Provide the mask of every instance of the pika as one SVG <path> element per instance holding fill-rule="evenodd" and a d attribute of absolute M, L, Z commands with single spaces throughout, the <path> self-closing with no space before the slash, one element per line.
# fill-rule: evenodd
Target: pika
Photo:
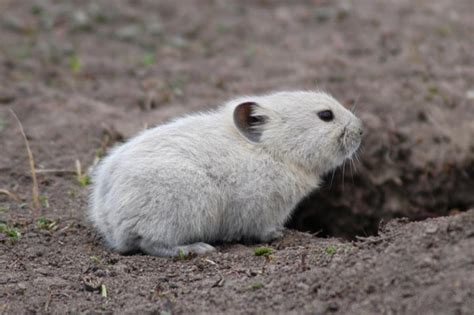
<path fill-rule="evenodd" d="M 361 142 L 363 128 L 359 119 L 331 96 L 323 92 L 295 91 L 237 98 L 210 112 L 193 114 L 147 130 L 115 148 L 100 162 L 94 172 L 89 217 L 111 248 L 121 253 L 140 251 L 157 256 L 176 256 L 190 253 L 203 254 L 216 250 L 211 244 L 218 242 L 268 242 L 282 236 L 285 223 L 299 201 L 320 185 L 322 175 L 339 166 L 357 150 Z"/>

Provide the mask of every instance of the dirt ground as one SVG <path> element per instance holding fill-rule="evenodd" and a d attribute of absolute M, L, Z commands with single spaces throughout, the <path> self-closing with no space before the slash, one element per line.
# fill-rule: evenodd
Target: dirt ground
<path fill-rule="evenodd" d="M 0 190 L 0 314 L 36 313 L 96 312 L 178 314 L 201 313 L 471 314 L 474 307 L 474 209 L 474 171 L 474 19 L 474 4 L 471 0 L 329 1 L 89 1 L 24 1 L 0 0 L 0 188 L 16 194 L 10 197 Z M 354 104 L 367 129 L 356 170 L 346 166 L 327 178 L 323 188 L 301 202 L 283 239 L 267 245 L 274 251 L 268 256 L 254 256 L 255 247 L 236 244 L 220 245 L 213 255 L 182 260 L 165 259 L 141 255 L 121 256 L 109 251 L 84 219 L 88 192 L 86 175 L 78 179 L 75 168 L 78 160 L 84 172 L 116 142 L 130 137 L 138 131 L 184 113 L 213 108 L 232 96 L 286 89 L 319 89 L 327 90 L 348 107 Z M 21 119 L 38 169 L 41 208 L 33 209 L 29 167 L 24 143 L 10 109 Z"/>

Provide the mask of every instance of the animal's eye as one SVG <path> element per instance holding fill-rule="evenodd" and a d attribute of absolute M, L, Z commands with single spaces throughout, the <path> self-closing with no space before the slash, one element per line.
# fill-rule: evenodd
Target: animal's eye
<path fill-rule="evenodd" d="M 334 119 L 334 115 L 332 111 L 330 110 L 324 110 L 317 113 L 319 118 L 324 121 L 327 122 L 332 121 Z"/>

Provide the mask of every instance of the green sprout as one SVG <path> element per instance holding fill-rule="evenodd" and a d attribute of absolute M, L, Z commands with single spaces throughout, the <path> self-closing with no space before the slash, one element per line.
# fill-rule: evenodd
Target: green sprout
<path fill-rule="evenodd" d="M 268 247 L 257 247 L 259 248 L 255 248 L 254 253 L 255 256 L 265 256 L 270 255 L 273 251 L 274 250 Z"/>
<path fill-rule="evenodd" d="M 264 285 L 261 283 L 255 283 L 251 285 L 251 289 L 256 290 L 264 288 Z"/>
<path fill-rule="evenodd" d="M 21 237 L 21 233 L 15 228 L 4 223 L 0 223 L 0 233 L 2 233 L 11 238 L 17 240 L 15 239 L 19 239 Z"/>
<path fill-rule="evenodd" d="M 10 209 L 10 207 L 8 206 L 2 206 L 4 205 L 0 206 L 0 213 L 9 211 Z"/>
<path fill-rule="evenodd" d="M 51 220 L 44 217 L 40 217 L 36 222 L 36 225 L 38 229 L 43 230 L 48 230 L 53 231 L 57 229 L 58 228 L 57 221 Z"/>
<path fill-rule="evenodd" d="M 95 264 L 97 264 L 95 265 L 101 264 L 101 259 L 97 256 L 90 256 L 90 260 Z"/>
<path fill-rule="evenodd" d="M 81 61 L 77 55 L 72 55 L 69 59 L 69 64 L 70 68 L 73 73 L 77 73 L 81 70 L 82 66 L 82 65 Z"/>
<path fill-rule="evenodd" d="M 332 245 L 328 245 L 330 246 L 326 247 L 326 250 L 325 250 L 328 255 L 333 255 L 335 254 L 337 250 L 336 246 Z"/>
<path fill-rule="evenodd" d="M 85 174 L 81 174 L 80 176 L 77 176 L 77 179 L 81 187 L 85 187 L 89 185 L 91 182 L 90 178 L 89 176 Z"/>
<path fill-rule="evenodd" d="M 144 66 L 150 66 L 154 64 L 155 64 L 156 60 L 155 55 L 152 53 L 146 53 L 143 57 L 142 62 Z"/>
<path fill-rule="evenodd" d="M 178 254 L 178 259 L 181 260 L 186 260 L 188 256 L 185 253 L 182 249 L 179 249 Z"/>
<path fill-rule="evenodd" d="M 49 208 L 49 201 L 48 197 L 44 195 L 40 195 L 39 198 L 39 200 L 42 206 L 46 208 Z"/>

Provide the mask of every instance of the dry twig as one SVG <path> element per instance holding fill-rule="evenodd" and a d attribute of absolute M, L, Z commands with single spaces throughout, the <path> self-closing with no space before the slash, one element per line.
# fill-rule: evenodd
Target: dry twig
<path fill-rule="evenodd" d="M 77 178 L 80 178 L 82 175 L 82 168 L 81 164 L 79 160 L 76 160 L 75 162 L 76 168 L 76 172 Z"/>
<path fill-rule="evenodd" d="M 24 140 L 25 142 L 25 146 L 27 151 L 29 163 L 32 179 L 32 196 L 33 206 L 36 210 L 40 208 L 39 194 L 38 181 L 37 183 L 35 164 L 33 154 L 30 148 L 29 142 L 24 131 L 23 125 L 17 116 L 13 109 L 9 109 L 17 122 Z"/>
<path fill-rule="evenodd" d="M 21 202 L 21 198 L 16 194 L 6 189 L 0 189 L 0 194 L 4 194 L 11 198 L 12 199 L 16 202 Z"/>
<path fill-rule="evenodd" d="M 61 169 L 36 169 L 36 173 L 39 174 L 51 174 L 55 175 L 72 174 L 77 174 L 77 170 Z"/>

